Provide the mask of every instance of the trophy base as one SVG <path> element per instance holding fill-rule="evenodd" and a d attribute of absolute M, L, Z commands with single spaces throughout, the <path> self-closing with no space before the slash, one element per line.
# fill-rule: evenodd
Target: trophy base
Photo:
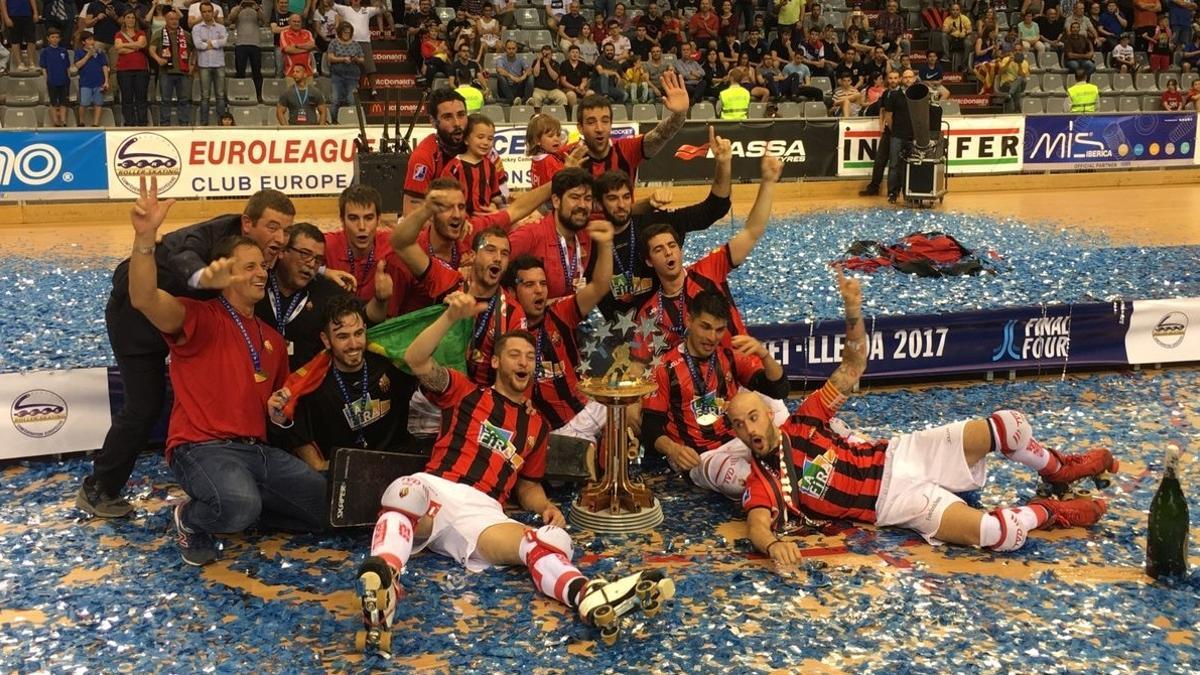
<path fill-rule="evenodd" d="M 650 531 L 663 522 L 664 518 L 661 505 L 657 499 L 653 499 L 652 505 L 630 512 L 612 513 L 607 509 L 597 512 L 592 511 L 580 505 L 578 501 L 572 503 L 569 518 L 570 522 L 575 526 L 598 533 L 609 534 L 629 534 Z"/>

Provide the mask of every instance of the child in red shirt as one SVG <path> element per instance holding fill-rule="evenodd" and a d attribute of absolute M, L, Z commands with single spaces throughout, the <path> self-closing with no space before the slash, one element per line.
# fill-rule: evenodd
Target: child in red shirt
<path fill-rule="evenodd" d="M 467 197 L 467 211 L 469 215 L 495 212 L 507 205 L 508 196 L 507 173 L 504 168 L 503 161 L 493 148 L 495 129 L 493 121 L 485 115 L 477 113 L 468 116 L 464 135 L 466 151 L 447 163 L 442 175 L 451 177 L 459 181 Z"/>
<path fill-rule="evenodd" d="M 550 115 L 538 114 L 531 119 L 527 126 L 526 139 L 526 155 L 532 158 L 530 180 L 532 190 L 551 181 L 553 176 L 564 168 L 565 155 L 563 148 L 562 128 L 559 120 Z"/>
<path fill-rule="evenodd" d="M 1161 94 L 1161 106 L 1164 111 L 1179 111 L 1183 110 L 1184 104 L 1184 97 L 1178 88 L 1178 81 L 1174 78 L 1170 78 L 1167 83 L 1167 89 Z"/>

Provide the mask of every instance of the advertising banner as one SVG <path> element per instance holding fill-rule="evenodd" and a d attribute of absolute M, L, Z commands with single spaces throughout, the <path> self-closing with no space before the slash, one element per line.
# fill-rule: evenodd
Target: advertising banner
<path fill-rule="evenodd" d="M 1176 299 L 1134 301 L 1132 315 L 1125 341 L 1129 364 L 1150 364 L 1191 361 L 1200 361 L 1200 298 L 1182 298 Z"/>
<path fill-rule="evenodd" d="M 1085 365 L 1126 364 L 1125 335 L 1131 308 L 1127 302 L 1016 308 L 942 315 L 887 316 L 867 319 L 869 358 L 865 379 L 964 373 L 997 370 L 1025 370 Z M 840 319 L 810 323 L 751 326 L 749 331 L 763 341 L 791 379 L 827 378 L 840 363 L 846 328 Z"/>
<path fill-rule="evenodd" d="M 1068 171 L 1087 169 L 1144 168 L 1159 166 L 1190 165 L 1195 162 L 1196 118 L 1195 113 L 1146 113 L 1142 114 L 1035 115 L 1025 119 L 1025 169 L 1035 170 Z"/>
<path fill-rule="evenodd" d="M 0 131 L 0 200 L 15 200 L 25 198 L 82 198 L 104 196 L 107 192 L 106 158 L 104 133 L 100 131 Z"/>
<path fill-rule="evenodd" d="M 946 118 L 949 128 L 944 143 L 948 159 L 948 171 L 953 174 L 968 174 L 1014 172 L 1020 171 L 1022 166 L 1025 118 L 1020 115 L 974 116 Z M 839 121 L 838 176 L 870 176 L 880 134 L 879 120 L 870 118 L 859 118 Z"/>
<path fill-rule="evenodd" d="M 746 122 L 718 122 L 715 127 L 718 134 L 732 142 L 732 175 L 736 178 L 750 178 L 759 176 L 761 158 L 768 153 L 774 153 L 783 159 L 783 180 L 807 177 L 831 177 L 835 175 L 834 151 L 837 139 L 835 123 L 831 120 L 818 121 L 798 120 L 767 120 Z M 713 173 L 712 155 L 708 147 L 709 123 L 687 123 L 658 154 L 644 162 L 638 169 L 638 179 L 645 181 L 711 182 Z M 652 129 L 652 125 L 642 125 L 643 133 Z"/>
<path fill-rule="evenodd" d="M 8 412 L 7 422 L 0 426 L 0 459 L 5 459 L 94 450 L 100 448 L 111 421 L 107 368 L 90 368 L 61 371 L 43 371 L 0 375 L 0 401 Z"/>

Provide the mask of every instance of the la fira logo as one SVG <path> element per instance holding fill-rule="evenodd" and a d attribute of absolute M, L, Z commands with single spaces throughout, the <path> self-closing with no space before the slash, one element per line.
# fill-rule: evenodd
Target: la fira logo
<path fill-rule="evenodd" d="M 10 408 L 10 418 L 17 431 L 30 438 L 43 438 L 53 435 L 65 425 L 68 415 L 68 405 L 62 397 L 51 391 L 42 389 L 35 389 L 23 393 L 15 398 Z"/>

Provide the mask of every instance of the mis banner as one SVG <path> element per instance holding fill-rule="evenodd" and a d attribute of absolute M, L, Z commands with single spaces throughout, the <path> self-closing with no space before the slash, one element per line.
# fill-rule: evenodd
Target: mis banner
<path fill-rule="evenodd" d="M 4 131 L 0 132 L 0 200 L 42 197 L 74 198 L 105 195 L 107 190 L 107 177 L 104 133 L 99 131 Z"/>
<path fill-rule="evenodd" d="M 1060 369 L 1066 366 L 1126 364 L 1125 336 L 1131 309 L 1127 302 L 1016 308 L 940 315 L 885 316 L 867 320 L 869 354 L 866 378 L 886 378 L 1002 370 Z M 825 378 L 839 365 L 845 338 L 845 322 L 834 320 L 810 324 L 751 326 L 749 331 L 766 345 L 791 379 Z"/>
<path fill-rule="evenodd" d="M 1068 171 L 1083 169 L 1144 168 L 1159 166 L 1188 165 L 1194 164 L 1197 126 L 1195 113 L 1146 113 L 1133 115 L 1110 114 L 1066 115 L 1037 115 L 1027 117 L 1025 127 L 1025 169 Z"/>
<path fill-rule="evenodd" d="M 760 161 L 765 154 L 772 153 L 783 159 L 783 179 L 807 177 L 831 177 L 835 175 L 834 151 L 838 133 L 833 121 L 766 120 L 745 122 L 714 122 L 718 134 L 732 142 L 732 175 L 739 180 L 756 180 L 760 173 Z M 643 181 L 711 182 L 714 166 L 708 144 L 710 123 L 687 123 L 654 157 L 642 163 L 638 170 L 638 178 Z M 643 132 L 649 131 L 650 126 L 642 125 Z"/>
<path fill-rule="evenodd" d="M 1018 115 L 1002 116 L 978 116 L 945 118 L 949 128 L 944 140 L 949 172 L 953 174 L 1016 172 L 1022 169 L 1025 117 Z M 837 172 L 839 176 L 870 176 L 880 136 L 879 120 L 874 118 L 843 119 L 839 122 L 838 157 Z"/>

